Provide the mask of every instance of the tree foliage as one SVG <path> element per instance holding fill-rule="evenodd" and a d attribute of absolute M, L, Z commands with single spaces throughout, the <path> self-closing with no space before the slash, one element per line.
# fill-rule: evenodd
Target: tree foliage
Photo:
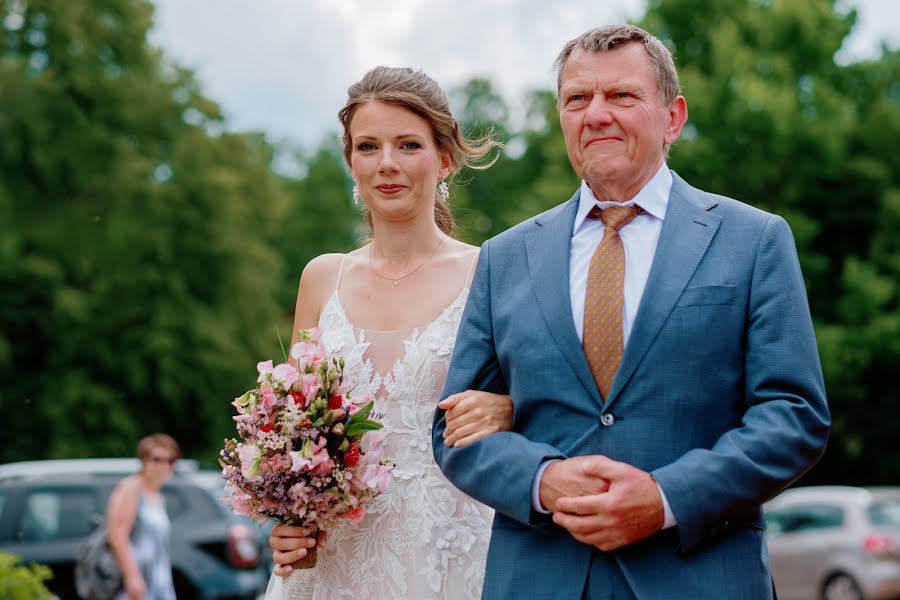
<path fill-rule="evenodd" d="M 690 125 L 673 150 L 669 166 L 701 187 L 740 199 L 786 217 L 794 231 L 817 332 L 834 426 L 827 456 L 805 482 L 894 483 L 900 473 L 900 451 L 893 442 L 893 421 L 900 415 L 894 403 L 900 396 L 900 387 L 890 374 L 900 360 L 900 256 L 897 238 L 900 222 L 900 157 L 896 151 L 900 135 L 900 53 L 885 50 L 880 58 L 843 66 L 834 60 L 856 21 L 856 12 L 839 13 L 833 0 L 771 1 L 727 0 L 715 3 L 698 0 L 653 0 L 642 24 L 662 37 L 673 48 L 690 111 Z"/>
<path fill-rule="evenodd" d="M 0 460 L 88 455 L 131 454 L 138 437 L 157 430 L 174 434 L 189 451 L 211 448 L 228 430 L 227 399 L 251 382 L 253 363 L 275 348 L 273 324 L 280 313 L 274 294 L 282 270 L 282 258 L 265 241 L 273 235 L 288 204 L 288 194 L 270 168 L 272 150 L 259 135 L 226 133 L 218 106 L 203 96 L 191 74 L 167 62 L 145 39 L 153 17 L 149 2 L 130 0 L 63 1 L 7 2 L 0 63 L 0 159 L 4 175 L 0 182 L 0 332 L 0 396 L 6 420 Z"/>

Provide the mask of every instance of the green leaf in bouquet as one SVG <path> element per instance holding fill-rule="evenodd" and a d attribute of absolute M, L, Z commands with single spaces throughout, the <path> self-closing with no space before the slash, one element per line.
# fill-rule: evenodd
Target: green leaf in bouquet
<path fill-rule="evenodd" d="M 326 493 L 330 493 L 346 501 L 348 499 L 346 495 L 338 491 L 336 488 L 332 487 L 325 490 Z"/>
<path fill-rule="evenodd" d="M 247 391 L 241 396 L 234 399 L 239 405 L 243 407 L 250 406 L 255 406 L 257 401 L 256 397 L 251 391 Z"/>
<path fill-rule="evenodd" d="M 372 410 L 374 406 L 374 399 L 360 409 L 350 417 L 349 423 L 352 424 L 358 422 L 368 421 L 368 417 Z"/>
<path fill-rule="evenodd" d="M 284 343 L 280 334 L 280 329 L 276 328 L 276 334 L 278 338 L 279 346 L 282 351 L 284 358 L 284 362 L 288 362 L 288 356 L 287 349 Z"/>
<path fill-rule="evenodd" d="M 350 438 L 358 437 L 367 432 L 379 430 L 383 428 L 382 424 L 374 421 L 370 421 L 366 421 L 353 423 L 346 429 L 346 436 Z"/>
<path fill-rule="evenodd" d="M 313 453 L 312 450 L 312 443 L 310 439 L 306 439 L 301 448 L 299 452 L 302 457 L 307 459 L 311 458 Z"/>

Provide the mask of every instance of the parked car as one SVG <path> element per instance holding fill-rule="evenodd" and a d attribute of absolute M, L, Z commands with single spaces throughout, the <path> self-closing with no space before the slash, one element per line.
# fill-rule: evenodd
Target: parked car
<path fill-rule="evenodd" d="M 864 488 L 837 486 L 816 486 L 788 489 L 765 505 L 766 530 L 771 566 L 779 600 L 867 600 L 900 598 L 900 487 Z"/>
<path fill-rule="evenodd" d="M 73 570 L 76 547 L 104 520 L 107 501 L 114 486 L 125 475 L 134 472 L 139 464 L 129 459 L 97 459 L 89 461 L 31 461 L 25 469 L 21 463 L 0 466 L 0 550 L 23 556 L 24 562 L 36 562 L 48 565 L 55 575 L 47 587 L 62 600 L 75 600 Z M 162 488 L 171 522 L 171 554 L 174 583 L 178 600 L 253 599 L 265 588 L 270 573 L 260 541 L 264 535 L 250 520 L 233 514 L 222 502 L 224 483 L 218 471 L 201 470 L 187 461 Z"/>

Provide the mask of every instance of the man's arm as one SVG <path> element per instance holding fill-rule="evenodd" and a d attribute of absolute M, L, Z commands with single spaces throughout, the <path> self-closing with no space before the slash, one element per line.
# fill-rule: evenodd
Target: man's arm
<path fill-rule="evenodd" d="M 457 487 L 474 498 L 523 523 L 534 524 L 547 521 L 531 509 L 531 486 L 539 466 L 547 459 L 563 458 L 562 452 L 549 445 L 530 441 L 520 434 L 508 431 L 495 433 L 464 448 L 451 448 L 444 445 L 443 434 L 446 424 L 443 410 L 437 408 L 432 432 L 434 455 L 437 463 L 449 480 Z M 501 394 L 509 394 L 495 349 L 490 300 L 490 244 L 486 241 L 482 247 L 457 337 L 448 377 L 442 395 L 444 397 L 470 389 L 476 389 Z"/>
<path fill-rule="evenodd" d="M 711 449 L 695 449 L 669 464 L 653 471 L 652 475 L 664 491 L 678 524 L 682 549 L 687 550 L 705 539 L 715 536 L 732 519 L 752 511 L 799 477 L 819 460 L 824 451 L 830 424 L 821 369 L 803 281 L 792 235 L 783 219 L 773 216 L 765 225 L 757 251 L 750 289 L 745 337 L 744 381 L 747 409 L 740 424 L 720 437 Z"/>

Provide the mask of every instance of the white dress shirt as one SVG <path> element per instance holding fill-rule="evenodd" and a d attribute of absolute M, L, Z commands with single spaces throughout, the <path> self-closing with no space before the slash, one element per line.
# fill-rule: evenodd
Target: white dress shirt
<path fill-rule="evenodd" d="M 582 182 L 579 205 L 575 219 L 570 250 L 570 264 L 569 279 L 572 313 L 577 334 L 582 340 L 585 297 L 590 261 L 604 234 L 605 226 L 597 219 L 587 219 L 589 212 L 595 205 L 603 209 L 610 206 L 625 205 L 636 205 L 645 210 L 619 231 L 625 253 L 625 271 L 623 287 L 623 347 L 627 345 L 632 327 L 648 277 L 666 213 L 673 179 L 667 166 L 664 162 L 657 172 L 633 199 L 622 203 L 597 201 L 587 182 Z M 545 461 L 539 468 L 532 487 L 532 503 L 535 510 L 542 513 L 548 513 L 539 502 L 539 485 L 542 474 L 551 461 Z M 665 514 L 664 529 L 675 525 L 675 519 L 664 493 L 660 487 Z"/>

